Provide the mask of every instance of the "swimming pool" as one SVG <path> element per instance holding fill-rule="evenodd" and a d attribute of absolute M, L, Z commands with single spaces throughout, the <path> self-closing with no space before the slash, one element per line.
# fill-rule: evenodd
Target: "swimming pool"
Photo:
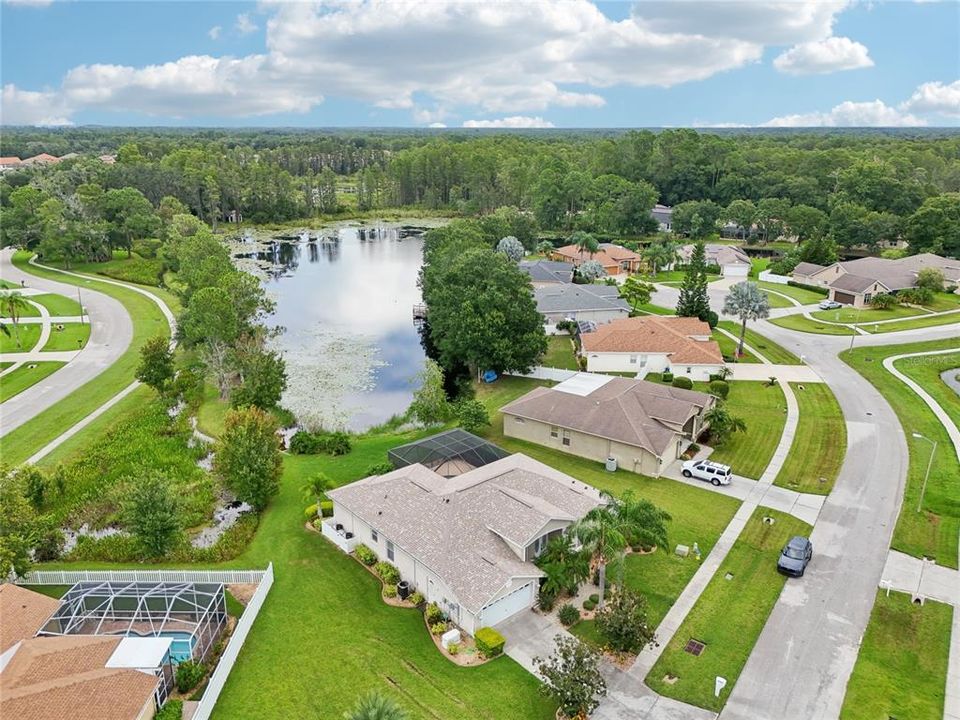
<path fill-rule="evenodd" d="M 191 633 L 183 631 L 162 631 L 156 634 L 148 633 L 138 633 L 132 630 L 127 633 L 128 636 L 147 637 L 167 637 L 172 638 L 172 642 L 169 652 L 171 660 L 174 665 L 178 664 L 183 661 L 192 659 L 193 655 L 193 648 L 196 643 L 196 638 L 191 635 Z"/>

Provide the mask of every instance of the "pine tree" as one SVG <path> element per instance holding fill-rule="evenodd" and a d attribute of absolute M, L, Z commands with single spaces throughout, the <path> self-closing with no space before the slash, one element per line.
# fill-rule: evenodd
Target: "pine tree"
<path fill-rule="evenodd" d="M 706 256 L 704 243 L 700 241 L 695 245 L 681 285 L 679 299 L 676 311 L 679 316 L 705 318 L 710 309 L 707 289 Z"/>

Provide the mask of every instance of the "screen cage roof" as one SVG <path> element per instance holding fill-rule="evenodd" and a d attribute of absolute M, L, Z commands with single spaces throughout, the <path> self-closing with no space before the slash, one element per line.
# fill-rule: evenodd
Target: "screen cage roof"
<path fill-rule="evenodd" d="M 419 463 L 445 477 L 453 477 L 475 468 L 480 467 L 509 456 L 508 452 L 485 440 L 461 429 L 453 429 L 427 438 L 394 448 L 388 452 L 388 458 L 396 469 Z"/>

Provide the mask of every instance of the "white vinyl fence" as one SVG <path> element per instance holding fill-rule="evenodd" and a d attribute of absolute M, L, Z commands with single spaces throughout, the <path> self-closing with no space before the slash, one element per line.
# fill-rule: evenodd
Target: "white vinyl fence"
<path fill-rule="evenodd" d="M 208 720 L 210 717 L 231 670 L 239 654 L 243 644 L 262 606 L 273 583 L 274 577 L 272 562 L 263 573 L 257 589 L 244 610 L 224 651 L 210 679 L 194 714 L 191 720 Z"/>
<path fill-rule="evenodd" d="M 17 580 L 17 584 L 34 585 L 72 585 L 79 582 L 167 582 L 222 583 L 226 584 L 241 583 L 261 583 L 269 572 L 272 580 L 272 570 L 269 566 L 267 570 L 125 570 L 62 571 L 48 570 L 34 571 Z"/>
<path fill-rule="evenodd" d="M 793 278 L 787 276 L 776 274 L 768 270 L 764 270 L 759 273 L 759 280 L 772 283 L 786 285 Z"/>

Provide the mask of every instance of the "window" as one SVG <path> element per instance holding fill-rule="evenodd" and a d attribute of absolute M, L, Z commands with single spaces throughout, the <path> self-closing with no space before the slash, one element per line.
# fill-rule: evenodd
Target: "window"
<path fill-rule="evenodd" d="M 559 427 L 557 426 L 551 426 L 550 433 L 551 438 L 558 438 L 559 436 Z"/>
<path fill-rule="evenodd" d="M 371 528 L 371 540 L 375 543 L 379 542 L 378 541 L 378 534 L 377 530 Z"/>
<path fill-rule="evenodd" d="M 394 561 L 395 557 L 394 548 L 394 544 L 388 540 L 386 544 L 387 550 L 387 556 L 389 561 Z"/>
<path fill-rule="evenodd" d="M 687 374 L 691 374 L 692 372 L 692 368 L 691 366 L 687 366 L 686 368 L 686 372 Z"/>
<path fill-rule="evenodd" d="M 542 535 L 535 540 L 533 544 L 534 556 L 539 557 L 545 549 L 547 544 L 547 535 Z"/>
<path fill-rule="evenodd" d="M 630 364 L 636 364 L 637 362 L 637 356 L 635 355 L 631 355 L 629 359 Z"/>
<path fill-rule="evenodd" d="M 570 436 L 568 430 L 564 429 L 563 431 L 562 444 L 565 446 L 570 446 Z"/>
<path fill-rule="evenodd" d="M 515 415 L 514 420 L 514 422 L 518 424 L 524 424 L 524 419 L 520 417 L 516 417 Z"/>
<path fill-rule="evenodd" d="M 866 293 L 864 296 L 864 301 L 865 303 L 869 303 L 872 297 L 872 293 Z"/>

